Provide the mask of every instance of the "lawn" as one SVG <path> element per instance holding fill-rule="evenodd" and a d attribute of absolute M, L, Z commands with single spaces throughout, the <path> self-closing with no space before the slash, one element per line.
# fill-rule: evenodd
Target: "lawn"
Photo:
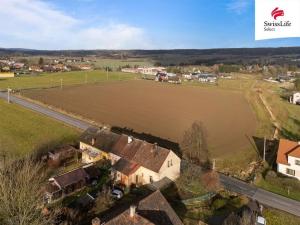
<path fill-rule="evenodd" d="M 265 209 L 263 213 L 263 215 L 266 219 L 267 223 L 267 225 L 299 225 L 300 223 L 300 217 L 295 216 L 284 212 L 273 209 Z"/>
<path fill-rule="evenodd" d="M 47 150 L 64 143 L 73 143 L 77 138 L 80 132 L 59 122 L 28 110 L 14 104 L 7 104 L 4 100 L 0 100 L 0 151 L 6 152 L 15 156 L 23 156 L 34 151 Z"/>
<path fill-rule="evenodd" d="M 92 71 L 81 71 L 67 72 L 51 73 L 47 73 L 39 75 L 34 75 L 28 76 L 26 75 L 12 78 L 0 79 L 0 90 L 8 88 L 17 89 L 43 88 L 52 87 L 56 87 L 61 86 L 62 81 L 63 86 L 90 83 L 105 82 L 110 81 L 135 79 L 139 75 L 135 74 L 116 72 L 109 72 L 98 70 Z"/>

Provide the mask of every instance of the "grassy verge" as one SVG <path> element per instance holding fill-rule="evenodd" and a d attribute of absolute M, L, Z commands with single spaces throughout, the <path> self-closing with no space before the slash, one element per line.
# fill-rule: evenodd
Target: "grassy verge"
<path fill-rule="evenodd" d="M 60 86 L 62 80 L 63 85 L 72 85 L 90 83 L 104 82 L 108 81 L 125 80 L 130 80 L 135 78 L 139 75 L 135 74 L 116 72 L 108 72 L 97 70 L 92 71 L 81 71 L 69 72 L 51 73 L 47 73 L 39 75 L 33 76 L 24 76 L 16 77 L 12 78 L 0 79 L 0 89 L 5 89 L 9 87 L 13 89 L 19 89 L 40 88 L 55 87 Z"/>
<path fill-rule="evenodd" d="M 300 217 L 295 216 L 287 213 L 272 209 L 265 209 L 263 213 L 263 215 L 266 219 L 268 225 L 284 225 L 282 224 L 291 225 L 299 225 L 300 223 Z"/>
<path fill-rule="evenodd" d="M 34 151 L 41 151 L 50 149 L 64 143 L 73 143 L 78 137 L 79 131 L 78 131 L 59 122 L 28 110 L 14 104 L 7 104 L 4 100 L 0 100 L 0 114 L 2 115 L 0 118 L 0 150 L 12 155 L 23 156 Z"/>
<path fill-rule="evenodd" d="M 294 179 L 286 177 L 268 177 L 268 175 L 264 178 L 258 179 L 256 183 L 256 185 L 264 189 L 277 194 L 293 199 L 300 201 L 300 182 Z"/>

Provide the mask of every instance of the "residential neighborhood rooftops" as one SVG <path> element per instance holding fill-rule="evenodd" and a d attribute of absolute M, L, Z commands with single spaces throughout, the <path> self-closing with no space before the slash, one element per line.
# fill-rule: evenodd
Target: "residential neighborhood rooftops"
<path fill-rule="evenodd" d="M 107 225 L 121 225 L 125 224 L 144 225 L 152 224 L 159 225 L 181 225 L 183 224 L 177 215 L 164 197 L 160 191 L 156 191 L 151 194 L 137 203 L 137 208 L 132 217 L 130 213 L 131 208 L 127 209 L 117 216 L 113 216 L 113 219 L 109 219 L 109 214 L 107 219 L 103 221 Z"/>
<path fill-rule="evenodd" d="M 295 157 L 300 158 L 300 146 L 299 142 L 292 141 L 284 139 L 280 139 L 278 151 L 277 156 L 277 163 L 281 164 L 285 164 L 288 165 L 288 156 L 292 156 Z"/>

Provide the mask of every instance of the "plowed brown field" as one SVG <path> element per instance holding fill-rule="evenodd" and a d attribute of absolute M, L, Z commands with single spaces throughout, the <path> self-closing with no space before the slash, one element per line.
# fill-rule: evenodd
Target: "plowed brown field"
<path fill-rule="evenodd" d="M 126 127 L 131 128 L 138 132 L 144 132 L 180 143 L 184 131 L 196 120 L 202 121 L 208 133 L 208 143 L 212 150 L 214 155 L 222 156 L 222 154 L 238 152 L 242 150 L 249 150 L 250 143 L 247 136 L 251 137 L 255 133 L 256 123 L 255 116 L 244 96 L 240 93 L 214 88 L 206 88 L 186 86 L 181 86 L 157 83 L 152 81 L 130 81 L 126 82 L 122 82 L 66 87 L 62 90 L 58 88 L 52 89 L 26 91 L 24 95 L 44 103 L 87 118 L 95 121 L 113 126 Z"/>

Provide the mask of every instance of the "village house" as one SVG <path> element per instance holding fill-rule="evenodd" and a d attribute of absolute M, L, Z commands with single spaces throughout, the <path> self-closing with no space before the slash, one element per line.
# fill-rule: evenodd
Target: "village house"
<path fill-rule="evenodd" d="M 122 225 L 127 224 L 150 225 L 184 225 L 180 219 L 168 202 L 161 193 L 160 191 L 156 191 L 139 201 L 133 204 L 128 208 L 124 211 L 117 215 L 116 216 L 114 212 L 110 213 L 109 212 L 100 219 L 96 217 L 92 221 L 92 225 L 99 225 L 103 224 L 108 225 Z"/>
<path fill-rule="evenodd" d="M 145 141 L 140 140 L 126 135 L 122 135 L 117 142 L 113 147 L 110 153 L 110 157 L 112 162 L 113 167 L 114 179 L 119 182 L 127 186 L 133 185 L 142 185 L 156 182 L 166 177 L 173 181 L 179 177 L 180 173 L 180 164 L 181 160 L 175 153 L 170 150 L 161 147 L 156 144 L 151 144 Z"/>
<path fill-rule="evenodd" d="M 82 163 L 90 163 L 95 162 L 101 159 L 107 159 L 111 160 L 112 168 L 112 176 L 117 183 L 121 183 L 126 186 L 137 185 L 142 185 L 156 182 L 166 177 L 172 181 L 178 178 L 180 174 L 180 159 L 173 151 L 161 147 L 156 144 L 152 144 L 132 137 L 127 135 L 119 135 L 105 129 L 91 127 L 84 132 L 80 139 L 80 148 L 82 152 Z"/>
<path fill-rule="evenodd" d="M 102 159 L 110 159 L 109 152 L 111 148 L 112 150 L 112 146 L 115 144 L 119 137 L 119 135 L 111 132 L 104 128 L 90 127 L 81 135 L 80 140 L 79 147 L 82 153 L 82 162 L 87 164 L 96 162 Z"/>
<path fill-rule="evenodd" d="M 63 174 L 50 178 L 47 185 L 45 189 L 45 200 L 49 203 L 68 195 L 87 186 L 87 185 L 100 177 L 100 171 L 92 165 L 87 165 L 89 166 L 82 167 Z"/>
<path fill-rule="evenodd" d="M 293 94 L 290 98 L 290 103 L 295 104 L 300 104 L 300 92 L 297 92 L 293 93 Z"/>
<path fill-rule="evenodd" d="M 39 72 L 37 73 L 42 72 L 43 72 L 43 70 L 40 66 L 36 65 L 32 65 L 30 66 L 29 67 L 29 71 L 34 72 Z"/>
<path fill-rule="evenodd" d="M 279 146 L 277 154 L 277 171 L 287 176 L 294 177 L 300 180 L 300 142 L 297 142 L 284 139 L 280 139 Z"/>

